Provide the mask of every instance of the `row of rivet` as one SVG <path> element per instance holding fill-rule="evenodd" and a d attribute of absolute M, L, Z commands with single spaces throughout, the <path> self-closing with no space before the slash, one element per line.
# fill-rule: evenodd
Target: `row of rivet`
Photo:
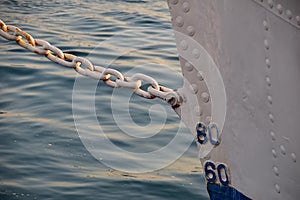
<path fill-rule="evenodd" d="M 267 101 L 270 106 L 273 104 L 272 96 L 271 96 L 269 91 L 272 85 L 270 76 L 268 74 L 269 73 L 271 68 L 271 64 L 270 60 L 267 55 L 265 62 L 267 69 L 267 75 L 265 80 L 267 84 L 268 93 L 267 97 Z M 279 168 L 274 164 L 272 168 L 273 171 L 276 176 L 279 176 Z M 264 29 L 265 31 L 269 31 L 270 28 L 267 21 L 265 19 L 263 22 Z M 273 125 L 275 121 L 274 116 L 270 111 L 268 115 L 268 116 L 270 120 L 272 125 Z M 266 38 L 264 41 L 264 46 L 267 52 L 270 48 L 269 42 Z M 271 138 L 274 143 L 276 140 L 276 136 L 273 130 L 271 130 L 270 133 Z M 280 187 L 276 182 L 274 186 L 275 187 L 275 191 L 278 193 L 280 193 Z M 272 154 L 275 160 L 278 156 L 276 151 L 273 147 L 272 152 Z"/>
<path fill-rule="evenodd" d="M 265 63 L 266 65 L 268 70 L 272 69 L 271 68 L 271 63 L 269 58 L 267 57 L 266 56 Z M 268 89 L 270 89 L 272 84 L 271 85 L 271 80 L 269 75 L 266 76 L 266 81 Z M 267 39 L 264 39 L 264 46 L 267 51 L 268 49 L 269 51 L 270 47 L 269 43 Z M 269 26 L 266 20 L 265 21 L 264 19 L 263 24 L 265 31 L 269 31 Z M 267 99 L 269 104 L 272 105 L 273 101 L 273 99 L 271 95 L 269 95 L 271 94 L 267 95 Z M 271 113 L 269 113 L 269 118 L 272 123 L 274 123 L 275 119 L 274 121 L 274 115 Z"/>
<path fill-rule="evenodd" d="M 182 26 L 183 28 L 184 23 L 183 18 L 181 16 L 177 16 L 179 17 L 176 17 L 175 22 L 177 26 L 181 28 Z M 187 32 L 190 37 L 191 35 L 191 37 L 195 35 L 196 32 L 194 27 L 192 26 L 188 26 L 186 29 Z"/>
<path fill-rule="evenodd" d="M 202 102 L 207 103 L 208 103 L 210 99 L 210 95 L 206 92 L 202 92 L 200 97 L 201 97 Z M 200 91 L 199 90 L 197 84 L 191 84 L 190 88 L 193 93 L 196 94 Z M 203 82 L 204 78 L 203 72 L 199 71 L 196 75 L 198 80 Z M 188 71 L 192 72 L 194 69 L 194 67 L 188 62 L 186 62 L 185 66 L 187 70 Z"/>
<path fill-rule="evenodd" d="M 176 25 L 179 27 L 183 27 L 184 23 L 183 17 L 179 16 L 177 16 L 175 20 Z M 186 30 L 189 36 L 194 36 L 196 32 L 194 27 L 192 26 L 187 26 Z M 182 4 L 182 8 L 184 13 L 188 13 L 189 12 L 191 8 L 189 3 L 187 2 L 185 2 Z M 179 1 L 180 0 L 172 0 L 171 2 L 173 5 L 177 5 Z"/>
<path fill-rule="evenodd" d="M 209 103 L 210 99 L 210 95 L 206 92 L 202 92 L 200 95 L 200 101 L 206 104 L 207 103 Z M 197 84 L 193 83 L 190 85 L 190 89 L 194 94 L 198 94 L 199 92 L 199 87 Z M 204 115 L 203 111 L 201 107 L 202 106 L 196 106 L 195 109 L 195 114 L 200 117 L 205 117 L 202 115 Z M 195 69 L 189 62 L 186 62 L 185 64 L 185 68 L 188 72 L 193 73 Z M 199 71 L 198 71 L 196 75 L 197 76 L 197 80 L 201 81 L 200 82 L 204 81 L 204 77 L 203 72 Z M 204 121 L 205 124 L 209 124 L 211 121 L 211 117 L 209 116 L 207 116 Z M 205 82 L 201 83 L 203 84 L 204 83 L 205 85 Z"/>
<path fill-rule="evenodd" d="M 281 4 L 277 4 L 275 7 L 275 4 L 273 0 L 255 0 L 253 1 L 257 2 L 269 10 L 273 13 L 278 16 L 295 26 L 299 28 L 300 28 L 300 16 L 298 15 L 294 17 L 293 16 L 292 11 L 288 9 L 284 10 L 283 6 Z"/>
<path fill-rule="evenodd" d="M 266 58 L 265 62 L 268 70 L 270 70 L 271 66 L 270 59 L 268 58 Z M 266 78 L 266 82 L 268 87 L 270 88 L 271 86 L 271 81 L 270 76 L 267 75 Z M 267 39 L 264 40 L 264 45 L 267 51 L 268 49 L 269 51 L 270 47 L 269 43 Z M 267 22 L 268 21 L 263 21 L 264 30 L 269 31 L 269 26 Z M 282 145 L 281 144 L 280 148 L 282 155 L 285 155 L 286 153 L 285 147 Z M 273 99 L 271 95 L 268 95 L 267 98 L 269 104 L 272 105 L 273 101 Z M 269 113 L 269 118 L 272 123 L 274 123 L 274 117 L 272 113 Z M 293 153 L 291 155 L 293 162 L 296 162 L 296 155 L 297 154 Z M 272 130 L 270 133 L 273 141 L 275 141 L 275 134 Z M 277 156 L 275 149 L 274 150 L 273 148 L 272 153 L 275 159 Z"/>
<path fill-rule="evenodd" d="M 175 19 L 175 25 L 180 28 L 183 28 L 185 23 L 183 17 L 178 15 Z M 200 95 L 200 100 L 204 103 L 209 103 L 210 99 L 210 95 L 206 92 L 202 92 Z M 186 1 L 185 0 L 182 4 L 182 8 L 183 14 L 187 14 L 191 9 L 190 3 Z M 193 37 L 196 33 L 196 31 L 194 27 L 190 25 L 189 24 L 186 28 L 185 32 L 191 37 Z M 191 52 L 194 59 L 200 59 L 201 55 L 200 50 L 198 49 L 193 49 Z M 189 48 L 188 43 L 184 40 L 182 40 L 179 45 L 180 47 L 183 51 L 187 51 Z M 190 90 L 195 94 L 199 93 L 199 88 L 196 83 L 192 84 L 191 83 Z M 188 72 L 192 72 L 195 68 L 188 62 L 186 62 L 184 67 Z M 204 81 L 204 77 L 203 72 L 199 71 L 198 71 L 196 75 L 197 76 L 197 80 L 202 81 L 200 82 Z M 198 116 L 202 116 L 203 114 L 202 110 L 200 106 L 195 107 L 195 111 Z M 179 0 L 170 0 L 171 4 L 175 5 L 179 4 Z M 205 120 L 207 124 L 211 121 L 211 117 L 209 115 Z"/>
<path fill-rule="evenodd" d="M 271 68 L 271 63 L 269 58 L 267 57 L 265 60 L 266 68 L 267 66 L 267 71 L 269 72 Z M 272 86 L 271 81 L 271 79 L 269 75 L 268 76 L 267 74 L 265 82 L 266 80 L 268 90 L 270 90 L 271 86 Z M 286 155 L 286 150 L 284 145 L 279 145 L 280 151 L 283 156 Z M 264 46 L 267 51 L 271 48 L 267 39 L 264 40 L 264 41 Z M 271 107 L 272 103 L 273 105 L 273 99 L 271 95 L 267 95 L 267 101 Z M 270 28 L 266 20 L 265 21 L 264 19 L 263 24 L 265 31 L 269 31 Z M 276 176 L 279 176 L 279 171 L 278 167 L 274 165 L 273 167 L 273 171 Z M 273 125 L 275 121 L 274 116 L 270 111 L 269 115 L 269 119 Z M 276 140 L 276 136 L 274 132 L 274 131 L 271 130 L 270 133 L 272 140 L 274 143 Z M 273 148 L 272 150 L 272 154 L 275 160 L 278 156 L 276 150 Z M 295 153 L 291 153 L 291 155 L 292 161 L 296 163 L 296 155 Z M 280 187 L 277 183 L 274 185 L 277 193 L 280 193 Z"/>
<path fill-rule="evenodd" d="M 209 102 L 210 98 L 209 94 L 207 92 L 203 92 L 201 95 L 201 98 L 202 102 L 207 103 Z M 179 16 L 177 18 L 176 16 L 175 22 L 178 27 L 183 27 L 184 23 L 184 21 L 183 17 Z M 184 40 L 183 39 L 180 43 L 180 47 L 183 51 L 187 51 L 189 47 L 187 42 Z M 201 55 L 199 49 L 193 49 L 192 52 L 192 54 L 195 59 L 199 59 Z M 182 5 L 183 7 L 183 11 L 186 13 L 190 11 L 190 6 L 188 2 L 184 2 Z M 192 36 L 195 34 L 195 30 L 193 26 L 188 26 L 187 29 L 188 34 L 191 36 Z M 186 70 L 191 72 L 195 68 L 188 62 L 186 62 L 185 65 Z M 198 87 L 196 84 L 192 84 L 190 89 L 192 90 L 194 94 L 197 94 L 198 92 Z M 204 72 L 199 71 L 197 74 L 197 76 L 198 80 L 202 81 L 204 80 L 203 73 Z M 173 5 L 179 4 L 178 3 L 179 1 L 178 0 L 174 0 L 172 1 Z"/>
<path fill-rule="evenodd" d="M 184 25 L 184 21 L 183 17 L 179 16 L 178 15 L 175 19 L 175 24 L 181 29 Z M 187 26 L 186 30 L 189 36 L 193 37 L 195 35 L 196 31 L 194 27 L 192 26 Z M 207 103 L 209 102 L 210 98 L 209 94 L 205 92 L 203 92 L 200 97 L 202 102 Z M 193 72 L 194 68 L 194 66 L 187 61 L 186 61 L 184 66 L 185 67 L 183 68 L 189 72 Z M 179 45 L 180 47 L 183 51 L 187 51 L 189 47 L 187 42 L 184 40 L 182 40 Z M 190 10 L 190 5 L 187 1 L 182 4 L 183 12 L 187 14 Z M 202 109 L 199 105 L 195 107 L 195 114 L 200 117 L 204 114 Z M 196 95 L 199 91 L 197 84 L 191 84 L 190 86 L 190 90 Z M 201 55 L 200 56 L 200 51 L 197 49 L 192 49 L 192 54 L 195 59 L 199 59 Z M 197 74 L 197 79 L 202 82 L 204 79 L 203 73 L 200 70 Z M 207 116 L 205 120 L 206 124 L 209 124 L 211 120 L 211 116 Z M 180 0 L 170 0 L 172 5 L 177 5 L 179 1 Z"/>

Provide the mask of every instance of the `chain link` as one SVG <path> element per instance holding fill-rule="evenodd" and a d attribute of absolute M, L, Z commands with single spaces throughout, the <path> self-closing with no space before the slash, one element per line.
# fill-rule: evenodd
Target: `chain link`
<path fill-rule="evenodd" d="M 7 25 L 0 19 L 0 35 L 4 38 L 11 41 L 16 41 L 17 44 L 33 53 L 46 56 L 49 60 L 62 66 L 69 68 L 73 68 L 76 72 L 80 74 L 97 80 L 101 80 L 109 86 L 115 88 L 128 88 L 133 89 L 136 94 L 140 96 L 148 99 L 152 99 L 157 97 L 162 99 L 166 101 L 175 108 L 180 105 L 182 101 L 181 98 L 177 92 L 169 88 L 161 86 L 158 83 L 155 79 L 149 76 L 139 73 L 134 74 L 130 77 L 124 77 L 122 73 L 114 69 L 106 68 L 98 66 L 94 66 L 91 61 L 87 59 L 82 57 L 78 57 L 72 54 L 68 54 L 44 40 L 34 39 L 31 35 L 26 32 L 15 26 Z M 141 89 L 142 84 L 146 84 L 147 83 L 151 85 L 145 90 Z M 115 80 L 110 78 L 115 77 Z"/>

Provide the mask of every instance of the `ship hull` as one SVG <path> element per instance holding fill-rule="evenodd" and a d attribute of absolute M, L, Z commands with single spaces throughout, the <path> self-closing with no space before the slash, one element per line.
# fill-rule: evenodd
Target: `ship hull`
<path fill-rule="evenodd" d="M 172 20 L 172 25 L 175 32 L 176 41 L 183 74 L 186 80 L 184 86 L 179 92 L 186 99 L 181 106 L 175 109 L 194 135 L 199 147 L 199 157 L 203 166 L 211 199 L 278 199 L 294 200 L 300 196 L 300 161 L 296 159 L 300 154 L 300 135 L 298 125 L 300 119 L 300 2 L 295 0 L 283 1 L 245 0 L 168 0 Z M 197 112 L 190 112 L 196 107 Z"/>

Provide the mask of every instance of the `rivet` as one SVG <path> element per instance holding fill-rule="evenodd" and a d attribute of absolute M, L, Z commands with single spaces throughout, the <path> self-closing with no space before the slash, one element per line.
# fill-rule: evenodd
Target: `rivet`
<path fill-rule="evenodd" d="M 200 51 L 198 49 L 194 49 L 192 52 L 192 53 L 194 57 L 194 58 L 198 59 L 200 56 Z"/>
<path fill-rule="evenodd" d="M 184 2 L 183 5 L 183 11 L 186 13 L 190 11 L 190 4 L 188 2 Z"/>
<path fill-rule="evenodd" d="M 278 13 L 281 14 L 283 13 L 283 8 L 281 4 L 278 4 L 277 7 Z"/>
<path fill-rule="evenodd" d="M 265 61 L 268 68 L 272 67 L 271 66 L 271 65 L 270 61 L 267 57 Z"/>
<path fill-rule="evenodd" d="M 277 158 L 277 154 L 275 149 L 272 149 L 272 154 L 274 158 Z"/>
<path fill-rule="evenodd" d="M 286 150 L 284 146 L 282 145 L 280 145 L 280 149 L 282 154 L 285 155 L 286 154 Z"/>
<path fill-rule="evenodd" d="M 205 92 L 204 92 L 201 94 L 201 98 L 204 103 L 208 103 L 210 99 L 210 98 L 209 94 Z"/>
<path fill-rule="evenodd" d="M 187 31 L 190 36 L 194 36 L 196 31 L 195 30 L 193 26 L 188 26 L 187 29 Z"/>
<path fill-rule="evenodd" d="M 276 139 L 276 136 L 274 132 L 272 131 L 270 131 L 270 135 L 273 141 L 277 140 Z"/>
<path fill-rule="evenodd" d="M 277 184 L 275 184 L 275 189 L 277 193 L 280 193 L 280 186 Z"/>
<path fill-rule="evenodd" d="M 198 91 L 198 88 L 196 84 L 192 84 L 190 87 L 190 88 L 193 92 L 195 95 Z"/>
<path fill-rule="evenodd" d="M 266 81 L 268 86 L 271 87 L 271 81 L 269 76 L 266 76 Z"/>
<path fill-rule="evenodd" d="M 179 0 L 173 0 L 170 2 L 174 5 L 176 5 L 177 4 Z"/>
<path fill-rule="evenodd" d="M 291 21 L 292 17 L 292 12 L 290 10 L 286 10 L 286 14 L 289 20 L 290 19 Z"/>
<path fill-rule="evenodd" d="M 297 154 L 293 153 L 291 155 L 293 161 L 296 162 L 296 155 Z"/>
<path fill-rule="evenodd" d="M 269 29 L 269 26 L 266 20 L 264 20 L 263 23 L 263 25 L 266 31 L 270 30 Z"/>
<path fill-rule="evenodd" d="M 275 166 L 274 165 L 273 170 L 276 176 L 279 176 L 279 169 Z"/>
<path fill-rule="evenodd" d="M 184 39 L 182 42 L 181 40 L 180 46 L 183 50 L 187 50 L 188 49 L 188 45 L 186 41 Z"/>
<path fill-rule="evenodd" d="M 269 45 L 268 41 L 266 40 L 264 40 L 264 45 L 267 50 L 270 48 Z"/>
<path fill-rule="evenodd" d="M 176 23 L 178 27 L 182 27 L 184 25 L 184 21 L 182 17 L 180 16 L 178 16 L 175 21 L 176 21 Z"/>
<path fill-rule="evenodd" d="M 296 16 L 296 20 L 299 27 L 300 25 L 300 16 Z"/>
<path fill-rule="evenodd" d="M 273 8 L 273 0 L 268 0 L 268 4 L 271 9 Z"/>
<path fill-rule="evenodd" d="M 188 62 L 185 63 L 185 67 L 188 71 L 192 71 L 193 70 L 193 66 Z"/>
<path fill-rule="evenodd" d="M 270 104 L 274 103 L 273 102 L 272 96 L 269 95 L 267 98 L 269 103 Z"/>
<path fill-rule="evenodd" d="M 274 123 L 274 117 L 272 113 L 269 113 L 269 118 L 272 123 Z"/>
<path fill-rule="evenodd" d="M 198 79 L 201 81 L 205 80 L 204 79 L 204 77 L 203 72 L 199 71 L 197 74 Z"/>

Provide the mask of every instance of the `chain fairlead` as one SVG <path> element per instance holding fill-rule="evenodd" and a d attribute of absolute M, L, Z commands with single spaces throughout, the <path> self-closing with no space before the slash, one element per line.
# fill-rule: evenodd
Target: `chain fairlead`
<path fill-rule="evenodd" d="M 130 77 L 126 77 L 120 72 L 114 69 L 106 68 L 98 66 L 93 65 L 91 61 L 87 59 L 82 57 L 78 57 L 72 54 L 68 54 L 44 40 L 34 39 L 31 35 L 17 27 L 9 25 L 6 25 L 0 18 L 0 35 L 4 38 L 11 41 L 16 41 L 19 45 L 27 50 L 36 54 L 43 55 L 51 61 L 60 65 L 68 68 L 72 68 L 78 73 L 84 76 L 87 76 L 94 79 L 104 81 L 104 83 L 111 87 L 116 88 L 128 88 L 133 89 L 136 94 L 140 96 L 148 99 L 152 99 L 157 97 L 162 99 L 168 102 L 172 107 L 177 107 L 181 105 L 182 99 L 177 92 L 169 88 L 159 85 L 157 81 L 153 78 L 149 76 L 139 73 L 135 74 Z M 145 84 L 147 83 L 151 85 L 145 90 L 141 89 L 142 83 Z M 115 80 L 110 79 L 114 75 Z"/>

